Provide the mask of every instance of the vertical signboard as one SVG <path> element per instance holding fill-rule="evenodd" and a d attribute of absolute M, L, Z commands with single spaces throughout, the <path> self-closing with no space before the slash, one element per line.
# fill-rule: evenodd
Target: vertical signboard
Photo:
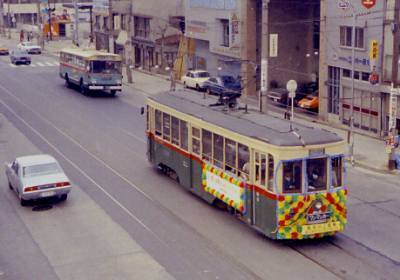
<path fill-rule="evenodd" d="M 278 55 L 278 34 L 270 34 L 269 43 L 270 43 L 269 50 L 269 56 L 272 57 L 277 57 Z"/>
<path fill-rule="evenodd" d="M 268 63 L 267 59 L 262 59 L 261 64 L 261 91 L 263 92 L 267 91 L 267 85 L 268 81 L 267 77 L 268 73 Z"/>
<path fill-rule="evenodd" d="M 397 110 L 397 101 L 398 89 L 397 89 L 393 87 L 392 86 L 390 94 L 389 107 L 389 131 L 394 128 L 396 128 Z"/>

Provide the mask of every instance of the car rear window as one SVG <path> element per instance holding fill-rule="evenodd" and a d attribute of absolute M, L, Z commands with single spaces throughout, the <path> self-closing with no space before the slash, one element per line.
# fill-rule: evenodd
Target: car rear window
<path fill-rule="evenodd" d="M 27 166 L 23 168 L 23 176 L 26 177 L 32 177 L 36 176 L 53 174 L 62 172 L 61 169 L 58 164 L 54 162 L 54 163 L 39 164 L 35 165 Z"/>
<path fill-rule="evenodd" d="M 210 74 L 207 72 L 199 72 L 198 74 L 197 72 L 197 77 L 201 78 L 205 78 L 210 77 Z"/>

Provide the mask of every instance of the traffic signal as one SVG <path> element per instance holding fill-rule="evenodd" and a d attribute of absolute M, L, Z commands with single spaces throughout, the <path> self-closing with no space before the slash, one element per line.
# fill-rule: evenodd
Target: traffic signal
<path fill-rule="evenodd" d="M 185 33 L 185 20 L 183 19 L 181 19 L 179 23 L 179 26 L 182 33 Z"/>

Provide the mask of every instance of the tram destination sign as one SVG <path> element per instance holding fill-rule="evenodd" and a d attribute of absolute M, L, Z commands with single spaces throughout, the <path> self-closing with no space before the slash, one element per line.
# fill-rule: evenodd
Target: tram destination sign
<path fill-rule="evenodd" d="M 330 212 L 326 212 L 324 213 L 308 214 L 307 217 L 307 223 L 310 224 L 324 223 L 331 217 L 332 213 Z"/>

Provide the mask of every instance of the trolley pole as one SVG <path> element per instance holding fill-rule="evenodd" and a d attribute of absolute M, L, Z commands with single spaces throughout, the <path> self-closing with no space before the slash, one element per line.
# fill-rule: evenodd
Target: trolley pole
<path fill-rule="evenodd" d="M 392 78 L 391 76 L 392 84 L 390 100 L 397 100 L 399 82 L 398 79 L 399 57 L 400 37 L 399 39 L 400 33 L 399 29 L 400 27 L 400 17 L 399 13 L 400 5 L 400 0 L 395 0 L 394 15 L 394 19 L 392 23 L 393 45 L 392 71 Z M 396 132 L 396 121 L 397 115 L 391 115 L 389 119 L 393 119 L 389 124 L 389 137 L 394 139 Z M 388 170 L 395 170 L 395 148 L 391 146 L 388 161 Z M 391 104 L 391 106 L 397 106 L 397 104 Z"/>

